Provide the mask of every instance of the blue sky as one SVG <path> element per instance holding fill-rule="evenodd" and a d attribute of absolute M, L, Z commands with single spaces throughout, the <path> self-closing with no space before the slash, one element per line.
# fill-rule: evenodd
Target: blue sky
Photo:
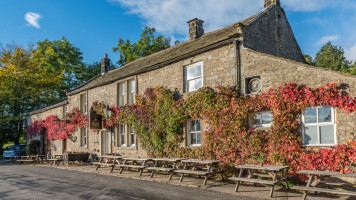
<path fill-rule="evenodd" d="M 204 26 L 206 33 L 228 25 L 255 14 L 263 9 L 263 0 L 163 0 L 25 0 L 0 0 L 0 43 L 4 45 L 10 43 L 18 44 L 25 47 L 45 39 L 56 40 L 64 36 L 83 52 L 84 61 L 89 62 L 99 61 L 106 52 L 115 63 L 119 57 L 112 52 L 112 48 L 116 45 L 119 37 L 136 41 L 145 25 L 156 28 L 159 33 L 174 40 L 185 41 L 188 35 L 188 26 L 186 22 L 191 19 L 197 17 L 205 21 Z M 314 56 L 324 43 L 330 41 L 336 45 L 341 45 L 344 49 L 348 59 L 356 61 L 356 0 L 281 0 L 282 6 L 285 10 L 298 42 L 303 52 Z"/>

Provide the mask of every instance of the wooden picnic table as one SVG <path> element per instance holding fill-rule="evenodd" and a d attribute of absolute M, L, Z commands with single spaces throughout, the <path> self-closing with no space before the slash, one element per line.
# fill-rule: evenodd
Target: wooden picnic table
<path fill-rule="evenodd" d="M 303 191 L 303 195 L 302 199 L 305 200 L 307 195 L 308 190 L 309 191 L 323 193 L 339 195 L 352 196 L 356 196 L 356 192 L 348 191 L 343 190 L 343 191 L 335 189 L 321 188 L 316 187 L 320 181 L 321 181 L 328 177 L 339 177 L 337 178 L 347 177 L 356 178 L 356 174 L 354 173 L 348 173 L 340 174 L 339 172 L 323 171 L 306 170 L 302 170 L 297 172 L 299 174 L 304 174 L 308 176 L 308 181 L 306 186 L 293 186 L 292 189 Z M 314 176 L 316 179 L 315 184 L 312 184 L 312 180 Z M 312 186 L 315 185 L 314 187 Z"/>
<path fill-rule="evenodd" d="M 63 155 L 61 154 L 53 154 L 53 157 L 51 159 L 47 159 L 46 161 L 51 163 L 52 165 L 57 163 L 58 166 L 63 160 Z"/>
<path fill-rule="evenodd" d="M 176 169 L 172 172 L 181 174 L 180 181 L 181 183 L 185 174 L 194 175 L 198 175 L 199 177 L 204 176 L 206 176 L 204 180 L 203 185 L 206 185 L 208 177 L 213 174 L 220 172 L 223 179 L 224 179 L 222 172 L 218 165 L 219 165 L 220 161 L 216 160 L 208 160 L 192 159 L 188 159 L 180 161 L 185 164 L 183 169 Z M 206 167 L 201 168 L 202 165 Z M 215 170 L 212 169 L 215 168 Z"/>
<path fill-rule="evenodd" d="M 257 183 L 271 186 L 270 195 L 271 198 L 273 195 L 275 185 L 280 183 L 284 181 L 288 190 L 289 186 L 287 180 L 287 171 L 289 168 L 289 166 L 280 166 L 266 165 L 262 166 L 256 165 L 238 165 L 234 167 L 240 170 L 239 175 L 238 177 L 230 177 L 229 180 L 231 180 L 236 181 L 236 185 L 235 190 L 237 193 L 240 182 L 246 182 Z M 258 171 L 267 171 L 267 177 L 264 178 L 272 178 L 272 180 L 264 180 L 260 179 L 261 175 L 255 173 Z M 244 172 L 246 169 L 249 173 L 247 177 L 243 177 Z"/>
<path fill-rule="evenodd" d="M 155 171 L 161 171 L 170 173 L 169 180 L 171 180 L 173 174 L 173 170 L 175 170 L 178 162 L 179 162 L 186 159 L 183 158 L 153 158 L 154 166 L 152 167 L 146 167 L 146 171 L 147 170 L 151 171 L 151 179 L 153 176 Z"/>
<path fill-rule="evenodd" d="M 35 162 L 32 158 L 32 156 L 31 158 L 28 154 L 27 156 L 22 156 L 18 159 L 16 160 L 19 164 L 20 166 L 21 163 L 26 164 L 34 163 Z"/>
<path fill-rule="evenodd" d="M 139 176 L 141 176 L 143 172 L 143 170 L 147 167 L 147 163 L 151 161 L 154 161 L 150 158 L 122 158 L 123 162 L 118 165 L 120 168 L 120 175 L 123 172 L 124 168 L 130 169 L 134 168 L 139 170 Z"/>
<path fill-rule="evenodd" d="M 102 166 L 106 166 L 110 168 L 112 173 L 114 169 L 116 164 L 119 164 L 119 160 L 122 159 L 122 156 L 103 155 L 101 156 L 100 157 L 99 162 L 95 162 L 93 163 L 95 167 L 96 170 Z"/>

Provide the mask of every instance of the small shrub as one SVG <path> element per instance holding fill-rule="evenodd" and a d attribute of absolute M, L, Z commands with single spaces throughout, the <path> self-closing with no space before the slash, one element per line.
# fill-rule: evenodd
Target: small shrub
<path fill-rule="evenodd" d="M 35 155 L 40 153 L 40 141 L 38 140 L 31 140 L 33 141 L 29 141 L 27 144 L 26 149 L 26 154 L 29 155 Z"/>

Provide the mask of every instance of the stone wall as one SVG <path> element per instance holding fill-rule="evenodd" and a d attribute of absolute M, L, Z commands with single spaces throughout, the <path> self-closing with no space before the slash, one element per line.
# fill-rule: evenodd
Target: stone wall
<path fill-rule="evenodd" d="M 258 17 L 243 28 L 243 43 L 245 47 L 261 52 L 285 58 L 305 63 L 305 60 L 298 44 L 295 38 L 292 30 L 289 24 L 288 20 L 284 11 L 281 7 L 275 5 L 266 9 L 266 12 L 264 12 Z"/>
<path fill-rule="evenodd" d="M 284 59 L 253 51 L 244 49 L 241 46 L 241 68 L 242 88 L 245 89 L 245 78 L 259 75 L 262 81 L 262 92 L 266 92 L 271 88 L 277 88 L 289 82 L 293 82 L 301 85 L 305 85 L 309 87 L 319 87 L 335 81 L 339 84 L 345 85 L 344 91 L 356 97 L 356 76 L 332 71 L 327 69 L 319 68 L 296 62 L 290 60 Z M 356 140 L 356 113 L 346 114 L 345 111 L 336 109 L 336 126 L 337 140 L 338 144 L 344 144 L 349 139 Z M 244 93 L 247 91 L 241 91 Z"/>

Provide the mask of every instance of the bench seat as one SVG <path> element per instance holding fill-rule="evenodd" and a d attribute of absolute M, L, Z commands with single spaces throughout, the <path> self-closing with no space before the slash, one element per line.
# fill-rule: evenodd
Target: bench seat
<path fill-rule="evenodd" d="M 34 162 L 34 160 L 15 160 L 18 162 Z"/>
<path fill-rule="evenodd" d="M 280 181 L 266 180 L 258 179 L 254 179 L 242 177 L 230 177 L 227 179 L 234 181 L 242 181 L 254 183 L 258 183 L 268 185 L 273 185 L 279 182 Z"/>
<path fill-rule="evenodd" d="M 348 191 L 337 190 L 333 189 L 319 188 L 314 187 L 298 186 L 294 186 L 290 188 L 292 189 L 302 191 L 310 191 L 314 192 L 325 193 L 339 195 L 352 196 L 356 196 L 356 192 Z"/>
<path fill-rule="evenodd" d="M 201 175 L 205 176 L 209 174 L 211 174 L 211 172 L 202 171 L 192 170 L 174 170 L 175 173 L 190 174 Z"/>
<path fill-rule="evenodd" d="M 130 168 L 145 169 L 146 167 L 147 166 L 135 165 L 125 165 L 119 164 L 121 165 L 117 165 L 121 168 L 125 168 L 124 167 Z"/>
<path fill-rule="evenodd" d="M 92 164 L 97 165 L 104 166 L 108 166 L 111 167 L 116 165 L 112 163 L 102 163 L 96 162 Z"/>
<path fill-rule="evenodd" d="M 147 170 L 160 171 L 170 172 L 174 170 L 174 168 L 169 168 L 155 167 L 146 167 L 145 169 Z"/>

